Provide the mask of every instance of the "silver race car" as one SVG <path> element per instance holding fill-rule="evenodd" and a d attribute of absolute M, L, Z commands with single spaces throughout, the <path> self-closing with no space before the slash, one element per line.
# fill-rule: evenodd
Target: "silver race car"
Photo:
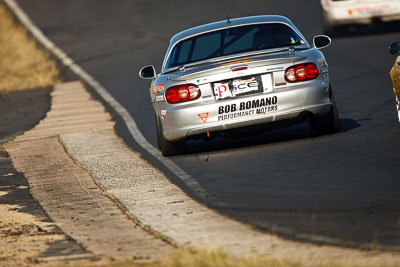
<path fill-rule="evenodd" d="M 139 77 L 146 79 L 151 79 L 150 94 L 155 113 L 158 144 L 164 156 L 170 156 L 183 153 L 186 145 L 185 141 L 194 138 L 210 138 L 214 136 L 256 131 L 278 127 L 289 126 L 294 123 L 309 121 L 319 134 L 328 134 L 340 131 L 340 123 L 328 76 L 328 66 L 323 54 L 318 50 L 331 44 L 330 37 L 319 35 L 314 37 L 312 47 L 288 18 L 280 16 L 269 16 L 265 15 L 232 19 L 199 26 L 179 33 L 172 37 L 162 65 L 161 73 L 157 74 L 153 66 L 149 65 L 140 70 Z"/>

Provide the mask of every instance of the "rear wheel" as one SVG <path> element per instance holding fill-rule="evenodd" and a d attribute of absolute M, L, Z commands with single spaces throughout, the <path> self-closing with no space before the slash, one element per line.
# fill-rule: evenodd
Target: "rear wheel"
<path fill-rule="evenodd" d="M 396 107 L 398 122 L 400 122 L 400 101 L 396 95 Z"/>
<path fill-rule="evenodd" d="M 330 90 L 331 108 L 328 114 L 323 116 L 316 116 L 311 122 L 311 126 L 316 130 L 318 135 L 322 135 L 336 133 L 340 131 L 341 127 L 340 123 L 340 119 L 338 113 L 332 90 Z"/>
<path fill-rule="evenodd" d="M 156 127 L 157 137 L 157 143 L 158 149 L 161 149 L 161 139 L 159 120 L 157 115 L 155 114 Z"/>
<path fill-rule="evenodd" d="M 167 140 L 164 136 L 162 131 L 163 127 L 160 118 L 156 117 L 156 123 L 157 137 L 158 145 L 161 150 L 163 156 L 165 157 L 177 155 L 182 154 L 184 154 L 186 149 L 185 141 L 181 141 L 171 142 Z"/>

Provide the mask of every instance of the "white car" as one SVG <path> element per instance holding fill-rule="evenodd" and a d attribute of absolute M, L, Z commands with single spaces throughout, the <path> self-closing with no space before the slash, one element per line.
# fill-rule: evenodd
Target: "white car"
<path fill-rule="evenodd" d="M 400 0 L 321 0 L 323 26 L 326 34 L 332 34 L 337 26 L 353 24 L 370 24 L 376 21 L 383 22 L 400 21 Z"/>

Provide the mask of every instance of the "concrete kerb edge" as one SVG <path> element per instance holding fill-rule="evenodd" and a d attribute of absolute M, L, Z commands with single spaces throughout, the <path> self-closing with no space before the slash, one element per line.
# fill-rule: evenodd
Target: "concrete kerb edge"
<path fill-rule="evenodd" d="M 149 225 L 142 223 L 140 219 L 130 212 L 128 208 L 114 195 L 106 192 L 93 176 L 91 172 L 80 163 L 71 151 L 69 151 L 68 147 L 63 141 L 60 134 L 58 138 L 59 143 L 63 146 L 65 152 L 72 160 L 89 174 L 93 181 L 102 191 L 103 195 L 110 199 L 127 218 L 132 221 L 142 229 L 146 232 L 152 235 L 156 238 L 161 240 L 175 247 L 180 247 L 174 240 L 163 234 L 155 230 Z M 113 129 L 114 137 L 120 139 L 118 135 L 116 134 L 115 129 Z M 128 145 L 127 148 L 131 149 Z"/>
<path fill-rule="evenodd" d="M 37 141 L 41 140 L 45 142 L 50 139 L 55 140 L 59 145 L 63 154 L 81 169 L 85 172 L 94 185 L 100 190 L 101 195 L 106 197 L 107 201 L 111 201 L 110 204 L 117 207 L 114 208 L 118 210 L 125 219 L 131 221 L 133 225 L 138 226 L 139 230 L 155 239 L 162 240 L 165 244 L 172 245 L 172 242 L 160 234 L 153 231 L 148 226 L 147 228 L 135 218 L 132 214 L 128 214 L 126 210 L 116 198 L 111 195 L 105 193 L 103 189 L 96 181 L 91 173 L 89 172 L 80 164 L 67 152 L 66 147 L 61 141 L 60 135 L 69 135 L 71 133 L 59 133 L 48 136 L 36 136 L 33 138 L 22 138 L 18 136 L 13 140 L 9 141 L 7 144 L 11 145 L 11 150 L 13 145 L 14 144 L 18 144 L 28 143 L 32 141 Z M 96 255 L 100 256 L 104 254 L 99 254 L 95 251 L 91 250 L 72 236 L 63 230 L 63 221 L 58 220 L 52 216 L 44 208 L 43 210 L 47 215 L 68 239 L 73 240 L 80 246 L 93 255 L 91 259 L 99 259 Z M 46 124 L 47 115 L 54 109 L 51 108 L 43 119 L 31 130 L 24 133 L 28 134 L 35 131 L 35 128 L 40 124 Z M 32 185 L 31 180 L 26 177 L 30 187 L 30 191 L 31 195 L 36 202 L 41 203 L 31 189 Z M 82 130 L 74 131 L 74 133 L 85 133 L 93 131 L 104 131 L 98 129 L 88 129 L 84 127 Z M 112 132 L 112 138 L 117 138 L 114 127 L 110 126 L 106 131 Z M 81 87 L 82 91 L 88 91 L 86 87 L 80 82 L 75 82 L 75 86 Z M 91 96 L 87 101 L 94 101 Z M 51 94 L 51 102 L 55 97 Z M 24 172 L 24 168 L 18 170 Z M 95 101 L 97 102 L 101 105 L 100 101 Z M 111 121 L 111 118 L 106 119 Z M 53 107 L 53 102 L 51 106 Z"/>
<path fill-rule="evenodd" d="M 24 173 L 21 173 L 27 181 L 29 189 L 29 193 L 34 201 L 40 205 L 42 209 L 42 211 L 50 220 L 57 228 L 57 231 L 64 236 L 66 240 L 70 240 L 76 243 L 80 247 L 88 253 L 79 254 L 68 256 L 43 257 L 37 257 L 38 262 L 52 262 L 70 260 L 70 261 L 77 260 L 88 259 L 92 260 L 96 260 L 100 259 L 102 255 L 98 255 L 91 251 L 83 244 L 77 240 L 73 238 L 68 234 L 62 230 L 62 223 L 58 222 L 43 208 L 38 199 L 32 192 L 32 181 L 26 177 Z M 19 135 L 17 134 L 10 139 L 3 143 L 0 143 L 0 145 L 6 145 L 4 147 L 8 154 L 11 152 L 6 148 L 7 144 L 11 144 L 17 141 L 13 140 Z M 17 142 L 28 142 L 31 140 L 23 140 Z M 10 157 L 11 162 L 12 162 L 14 166 L 14 160 Z M 17 168 L 16 171 L 20 172 Z"/>

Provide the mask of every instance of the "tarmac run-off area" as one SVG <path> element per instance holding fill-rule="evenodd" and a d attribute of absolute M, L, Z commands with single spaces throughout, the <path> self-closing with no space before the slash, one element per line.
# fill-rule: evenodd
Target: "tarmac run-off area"
<path fill-rule="evenodd" d="M 112 118 L 105 110 L 101 103 L 93 99 L 80 82 L 71 82 L 57 85 L 51 94 L 51 109 L 46 116 L 37 126 L 4 145 L 17 172 L 24 175 L 28 181 L 31 193 L 54 223 L 47 222 L 50 226 L 44 227 L 53 238 L 48 247 L 44 246 L 30 256 L 39 261 L 47 261 L 77 259 L 127 259 L 150 260 L 169 255 L 176 246 L 221 249 L 236 256 L 261 255 L 299 261 L 304 263 L 332 261 L 339 263 L 371 264 L 376 263 L 395 264 L 399 262 L 400 255 L 388 252 L 381 253 L 328 246 L 322 246 L 285 240 L 274 235 L 258 231 L 249 226 L 225 217 L 193 200 L 175 185 L 160 171 L 141 158 L 140 154 L 130 149 L 115 133 Z M 50 253 L 44 253 L 55 242 L 61 245 Z M 11 243 L 2 242 L 6 248 Z"/>

